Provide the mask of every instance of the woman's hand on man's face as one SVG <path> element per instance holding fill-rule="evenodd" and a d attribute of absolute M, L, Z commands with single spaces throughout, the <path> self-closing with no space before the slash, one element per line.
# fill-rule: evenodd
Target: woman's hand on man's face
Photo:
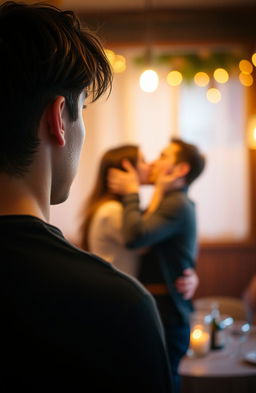
<path fill-rule="evenodd" d="M 138 175 L 136 170 L 128 160 L 123 160 L 123 168 L 126 170 L 124 171 L 114 168 L 110 168 L 108 172 L 108 178 L 107 176 L 109 190 L 113 193 L 120 195 L 126 195 L 132 193 L 138 193 L 139 189 L 139 182 Z"/>

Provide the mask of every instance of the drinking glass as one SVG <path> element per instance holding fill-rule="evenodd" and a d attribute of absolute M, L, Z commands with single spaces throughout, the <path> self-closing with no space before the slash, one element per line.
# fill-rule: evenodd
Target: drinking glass
<path fill-rule="evenodd" d="M 247 321 L 241 320 L 235 320 L 232 325 L 228 328 L 229 334 L 230 339 L 231 337 L 231 347 L 233 347 L 232 342 L 235 344 L 235 350 L 232 352 L 231 357 L 239 357 L 241 354 L 241 350 L 242 342 L 243 344 L 246 340 L 250 331 L 250 325 Z"/>

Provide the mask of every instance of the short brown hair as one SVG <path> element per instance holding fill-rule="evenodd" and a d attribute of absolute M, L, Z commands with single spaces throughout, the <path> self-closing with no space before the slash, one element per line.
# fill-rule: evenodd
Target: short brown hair
<path fill-rule="evenodd" d="M 102 95 L 112 83 L 112 72 L 101 43 L 95 34 L 87 29 L 82 27 L 76 15 L 71 11 L 63 11 L 53 6 L 43 3 L 28 4 L 12 1 L 8 1 L 0 6 L 0 99 L 1 129 L 0 152 L 0 171 L 16 176 L 22 176 L 26 171 L 40 142 L 37 133 L 39 122 L 43 112 L 47 105 L 60 95 L 65 97 L 70 117 L 72 121 L 76 120 L 78 113 L 78 98 L 83 90 L 88 95 L 92 95 L 92 102 Z"/>
<path fill-rule="evenodd" d="M 170 143 L 174 143 L 177 144 L 180 148 L 181 149 L 177 152 L 176 161 L 177 163 L 182 162 L 187 162 L 190 166 L 190 170 L 186 176 L 185 175 L 186 184 L 189 185 L 202 173 L 205 167 L 206 159 L 205 161 L 205 156 L 199 151 L 198 147 L 192 144 L 190 144 L 178 138 L 172 138 Z"/>

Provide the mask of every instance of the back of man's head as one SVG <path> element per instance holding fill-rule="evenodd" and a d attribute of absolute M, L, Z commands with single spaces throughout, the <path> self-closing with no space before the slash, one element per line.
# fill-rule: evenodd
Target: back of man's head
<path fill-rule="evenodd" d="M 26 172 L 39 143 L 37 132 L 40 119 L 45 108 L 59 95 L 64 95 L 71 120 L 76 120 L 78 115 L 77 108 L 78 98 L 83 90 L 95 100 L 111 85 L 112 77 L 110 67 L 101 44 L 96 36 L 88 30 L 82 29 L 76 16 L 70 11 L 62 11 L 52 6 L 41 3 L 30 5 L 9 1 L 0 6 L 0 104 L 1 126 L 0 161 L 0 171 L 13 176 L 21 176 Z"/>
<path fill-rule="evenodd" d="M 177 154 L 177 163 L 182 162 L 187 162 L 191 168 L 185 177 L 186 184 L 189 185 L 202 173 L 205 167 L 206 159 L 205 161 L 205 156 L 199 151 L 198 147 L 192 144 L 186 142 L 178 138 L 172 138 L 170 143 L 174 143 L 179 146 L 179 150 Z"/>

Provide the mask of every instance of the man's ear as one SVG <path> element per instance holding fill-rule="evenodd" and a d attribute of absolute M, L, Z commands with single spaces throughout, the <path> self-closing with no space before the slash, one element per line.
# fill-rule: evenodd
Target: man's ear
<path fill-rule="evenodd" d="M 186 176 L 190 171 L 191 168 L 189 163 L 185 162 L 181 162 L 176 165 L 175 164 L 174 172 L 177 177 L 177 178 L 181 178 Z"/>
<path fill-rule="evenodd" d="M 62 96 L 57 96 L 52 103 L 48 106 L 46 116 L 47 120 L 48 128 L 51 138 L 55 138 L 56 141 L 59 146 L 62 147 L 65 145 L 65 123 L 64 118 L 65 98 Z"/>

